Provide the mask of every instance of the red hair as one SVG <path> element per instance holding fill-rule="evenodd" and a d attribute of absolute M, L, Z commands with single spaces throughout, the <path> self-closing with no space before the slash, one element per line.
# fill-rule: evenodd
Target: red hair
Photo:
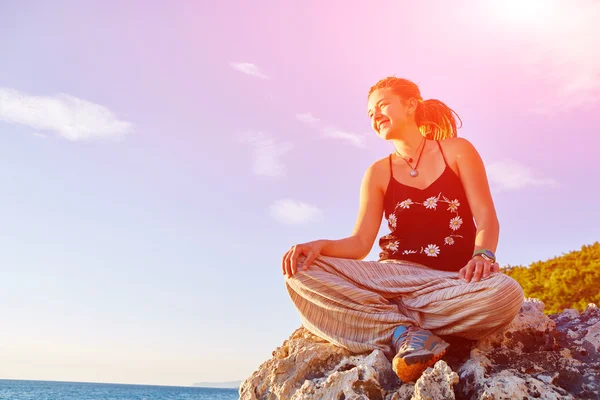
<path fill-rule="evenodd" d="M 415 83 L 406 79 L 393 77 L 389 77 L 382 79 L 369 89 L 369 97 L 375 90 L 389 88 L 396 94 L 405 100 L 412 98 L 416 99 L 418 103 L 415 113 L 415 121 L 421 133 L 428 139 L 439 140 L 457 136 L 457 127 L 455 115 L 461 123 L 462 127 L 462 121 L 456 112 L 439 100 L 433 99 L 423 100 L 418 87 Z"/>

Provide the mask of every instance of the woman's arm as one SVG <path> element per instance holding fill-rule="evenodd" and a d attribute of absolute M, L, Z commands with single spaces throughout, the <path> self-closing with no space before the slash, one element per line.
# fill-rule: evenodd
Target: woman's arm
<path fill-rule="evenodd" d="M 384 177 L 381 172 L 381 160 L 370 166 L 364 174 L 360 190 L 360 198 L 358 215 L 353 232 L 349 237 L 336 240 L 319 240 L 293 246 L 282 258 L 282 272 L 289 277 L 297 272 L 297 259 L 302 255 L 307 256 L 302 267 L 307 268 L 320 254 L 333 257 L 353 259 L 364 259 L 370 252 L 380 227 L 383 214 L 384 187 L 381 183 Z"/>
<path fill-rule="evenodd" d="M 364 259 L 370 252 L 380 228 L 383 214 L 384 193 L 382 187 L 379 183 L 381 180 L 381 174 L 377 174 L 378 165 L 375 163 L 368 168 L 364 175 L 360 190 L 360 196 L 358 216 L 351 236 L 343 239 L 325 241 L 321 254 L 335 257 L 355 259 Z"/>
<path fill-rule="evenodd" d="M 485 249 L 496 252 L 499 236 L 499 224 L 486 173 L 484 164 L 479 154 L 475 148 L 468 140 L 460 138 L 455 140 L 456 150 L 456 160 L 458 172 L 465 191 L 468 202 L 473 214 L 477 228 L 474 251 Z M 476 282 L 482 277 L 487 277 L 492 267 L 490 262 L 486 262 L 479 256 L 472 262 L 474 271 L 464 270 L 466 280 L 470 281 L 472 276 Z"/>

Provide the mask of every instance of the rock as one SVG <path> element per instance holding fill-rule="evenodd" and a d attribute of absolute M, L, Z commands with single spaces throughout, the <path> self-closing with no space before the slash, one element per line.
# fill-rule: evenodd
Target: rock
<path fill-rule="evenodd" d="M 262 364 L 257 371 L 240 386 L 240 398 L 245 399 L 290 399 L 303 385 L 307 381 L 316 381 L 322 378 L 339 366 L 343 359 L 352 356 L 349 352 L 313 335 L 303 328 L 298 328 L 291 337 L 273 352 L 273 358 Z"/>
<path fill-rule="evenodd" d="M 587 333 L 583 338 L 583 341 L 588 343 L 591 347 L 592 351 L 596 353 L 600 351 L 600 322 L 595 323 L 595 324 L 588 328 Z"/>
<path fill-rule="evenodd" d="M 524 303 L 520 312 L 513 322 L 502 331 L 487 337 L 476 344 L 470 355 L 470 359 L 458 368 L 460 380 L 455 389 L 461 398 L 469 399 L 534 398 L 560 399 L 579 398 L 600 399 L 600 358 L 597 352 L 588 349 L 589 339 L 594 340 L 596 336 L 592 324 L 600 314 L 595 307 L 589 307 L 581 315 L 568 310 L 560 314 L 549 316 L 543 315 L 543 303 L 528 299 Z"/>
<path fill-rule="evenodd" d="M 416 382 L 414 390 L 414 395 L 411 400 L 455 399 L 453 387 L 459 380 L 457 373 L 452 371 L 448 365 L 443 361 L 438 361 L 433 368 L 429 368 L 425 370 L 420 378 Z"/>
<path fill-rule="evenodd" d="M 566 310 L 562 313 L 548 316 L 543 313 L 544 304 L 534 299 L 527 299 L 513 322 L 504 329 L 477 342 L 456 338 L 446 338 L 451 344 L 449 351 L 433 368 L 428 368 L 414 384 L 403 384 L 392 371 L 390 362 L 381 351 L 354 355 L 300 328 L 273 352 L 273 357 L 261 365 L 240 387 L 240 399 L 293 399 L 375 399 L 388 400 L 463 399 L 495 400 L 504 399 L 600 399 L 600 309 L 591 303 L 581 314 L 574 310 Z"/>
<path fill-rule="evenodd" d="M 564 391 L 552 385 L 546 384 L 534 378 L 525 376 L 521 376 L 508 369 L 495 375 L 487 381 L 479 398 L 483 400 L 516 399 L 526 399 L 537 398 L 559 400 L 564 400 L 573 399 L 573 397 Z"/>
<path fill-rule="evenodd" d="M 311 398 L 319 399 L 326 398 L 332 393 L 336 393 L 337 398 L 343 398 L 348 400 L 369 399 L 384 399 L 385 392 L 380 383 L 380 380 L 386 380 L 384 375 L 391 366 L 388 360 L 381 351 L 375 351 L 366 357 L 345 357 L 332 371 L 322 378 L 311 380 L 306 380 L 299 390 L 292 396 L 291 400 Z"/>
<path fill-rule="evenodd" d="M 551 334 L 555 327 L 555 322 L 543 313 L 544 309 L 544 304 L 536 299 L 526 299 L 523 304 L 520 311 L 513 321 L 504 330 L 488 336 L 477 343 L 477 348 L 483 351 L 490 351 L 500 347 L 522 351 L 526 348 L 541 347 L 552 349 L 555 341 Z"/>
<path fill-rule="evenodd" d="M 565 309 L 562 313 L 563 316 L 570 319 L 578 318 L 580 314 L 578 310 L 574 309 Z"/>

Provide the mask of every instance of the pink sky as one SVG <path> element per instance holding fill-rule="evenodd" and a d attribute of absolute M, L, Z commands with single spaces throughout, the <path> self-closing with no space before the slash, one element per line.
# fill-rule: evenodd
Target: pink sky
<path fill-rule="evenodd" d="M 0 367 L 0 378 L 9 378 L 189 385 L 194 382 L 245 379 L 301 323 L 284 289 L 279 262 L 286 249 L 299 241 L 349 236 L 357 214 L 359 183 L 367 166 L 392 150 L 371 131 L 366 112 L 367 89 L 383 76 L 394 75 L 417 81 L 424 98 L 439 98 L 458 112 L 465 124 L 458 134 L 475 143 L 485 161 L 501 223 L 499 258 L 502 264 L 524 264 L 558 255 L 600 239 L 598 137 L 600 89 L 600 3 L 593 1 L 471 1 L 451 2 L 382 1 L 375 4 L 355 1 L 281 3 L 276 1 L 161 4 L 142 2 L 4 2 L 0 7 L 0 177 L 2 200 L 0 232 L 5 248 L 0 254 L 0 303 L 5 305 L 0 340 L 5 361 Z"/>

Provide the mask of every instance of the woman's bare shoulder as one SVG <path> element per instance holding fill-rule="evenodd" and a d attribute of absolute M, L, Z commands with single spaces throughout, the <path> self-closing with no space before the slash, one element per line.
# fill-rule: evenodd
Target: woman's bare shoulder
<path fill-rule="evenodd" d="M 389 171 L 390 165 L 390 160 L 389 156 L 386 156 L 373 162 L 369 168 L 373 169 L 374 171 L 381 172 L 387 170 Z"/>
<path fill-rule="evenodd" d="M 449 139 L 440 140 L 440 145 L 441 143 L 443 150 L 447 149 L 451 151 L 461 150 L 469 147 L 473 147 L 472 143 L 468 139 L 461 137 L 447 138 Z"/>
<path fill-rule="evenodd" d="M 439 142 L 446 157 L 454 162 L 456 162 L 458 158 L 471 157 L 478 152 L 470 141 L 464 138 L 460 137 L 456 137 L 443 140 Z"/>
<path fill-rule="evenodd" d="M 386 190 L 388 182 L 390 178 L 390 166 L 389 155 L 373 162 L 368 168 L 365 175 L 369 177 L 372 183 L 376 185 L 379 189 Z"/>

